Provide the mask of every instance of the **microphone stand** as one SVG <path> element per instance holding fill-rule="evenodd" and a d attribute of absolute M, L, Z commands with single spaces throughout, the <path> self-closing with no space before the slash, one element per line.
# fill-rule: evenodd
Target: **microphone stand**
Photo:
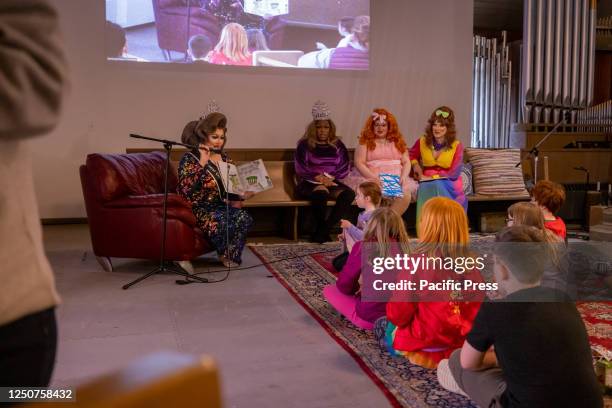
<path fill-rule="evenodd" d="M 151 138 L 131 133 L 129 137 L 154 141 L 162 143 L 166 152 L 166 156 L 164 176 L 164 189 L 163 212 L 161 247 L 160 262 L 158 267 L 129 283 L 122 286 L 124 290 L 141 281 L 157 273 L 171 272 L 202 283 L 208 283 L 207 279 L 189 273 L 180 266 L 173 264 L 168 264 L 165 259 L 166 230 L 167 218 L 168 183 L 168 177 L 170 161 L 170 155 L 173 145 L 178 145 L 190 148 L 196 148 L 196 146 L 191 145 L 168 140 Z"/>
<path fill-rule="evenodd" d="M 523 160 L 529 159 L 533 157 L 534 161 L 534 186 L 537 181 L 539 153 L 539 148 L 557 129 L 560 126 L 564 123 L 569 123 L 570 119 L 570 115 L 569 112 L 566 112 L 563 118 L 558 122 L 554 126 L 523 158 L 514 166 L 519 167 Z"/>

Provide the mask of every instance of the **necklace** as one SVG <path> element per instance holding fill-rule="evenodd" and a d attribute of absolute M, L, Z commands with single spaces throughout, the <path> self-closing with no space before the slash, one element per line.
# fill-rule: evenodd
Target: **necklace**
<path fill-rule="evenodd" d="M 435 151 L 438 151 L 442 149 L 442 148 L 446 146 L 446 144 L 445 142 L 441 143 L 436 142 L 435 138 L 433 141 L 433 147 Z"/>

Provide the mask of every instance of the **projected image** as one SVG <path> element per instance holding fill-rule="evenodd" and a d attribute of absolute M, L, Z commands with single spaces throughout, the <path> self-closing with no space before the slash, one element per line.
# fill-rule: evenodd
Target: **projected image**
<path fill-rule="evenodd" d="M 106 54 L 108 60 L 126 60 L 140 62 L 157 62 L 298 68 L 367 70 L 369 66 L 370 31 L 369 0 L 123 0 L 106 0 Z"/>

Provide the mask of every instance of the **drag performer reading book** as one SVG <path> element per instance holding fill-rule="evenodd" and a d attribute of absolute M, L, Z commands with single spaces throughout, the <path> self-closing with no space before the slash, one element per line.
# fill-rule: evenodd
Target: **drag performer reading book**
<path fill-rule="evenodd" d="M 248 198 L 254 194 L 248 191 L 241 195 L 228 194 L 225 189 L 219 163 L 228 161 L 227 157 L 222 156 L 219 152 L 226 143 L 227 119 L 223 114 L 215 111 L 210 113 L 198 121 L 189 123 L 183 132 L 182 141 L 186 143 L 199 146 L 199 148 L 185 154 L 180 162 L 178 172 L 179 181 L 177 189 L 179 194 L 191 203 L 193 212 L 198 226 L 216 249 L 220 259 L 225 266 L 235 266 L 241 264 L 241 255 L 246 243 L 246 235 L 253 221 L 250 215 L 243 209 L 227 205 L 227 199 L 234 201 Z"/>

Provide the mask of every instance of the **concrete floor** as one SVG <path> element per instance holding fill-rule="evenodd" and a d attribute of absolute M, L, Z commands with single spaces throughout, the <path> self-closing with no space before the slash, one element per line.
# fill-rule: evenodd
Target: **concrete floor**
<path fill-rule="evenodd" d="M 44 226 L 45 245 L 57 279 L 57 286 L 64 303 L 58 308 L 59 331 L 59 348 L 51 386 L 74 386 L 123 366 L 128 362 L 153 352 L 171 350 L 198 355 L 207 353 L 216 359 L 220 368 L 225 407 L 378 407 L 390 405 L 382 393 L 349 356 L 262 266 L 247 270 L 233 272 L 227 281 L 215 284 L 174 285 L 175 275 L 156 275 L 125 291 L 121 286 L 155 267 L 154 263 L 130 260 L 115 260 L 115 272 L 109 273 L 102 270 L 91 251 L 87 225 Z M 247 249 L 244 255 L 244 265 L 255 265 L 260 261 Z M 196 263 L 197 272 L 216 264 L 209 259 Z"/>

